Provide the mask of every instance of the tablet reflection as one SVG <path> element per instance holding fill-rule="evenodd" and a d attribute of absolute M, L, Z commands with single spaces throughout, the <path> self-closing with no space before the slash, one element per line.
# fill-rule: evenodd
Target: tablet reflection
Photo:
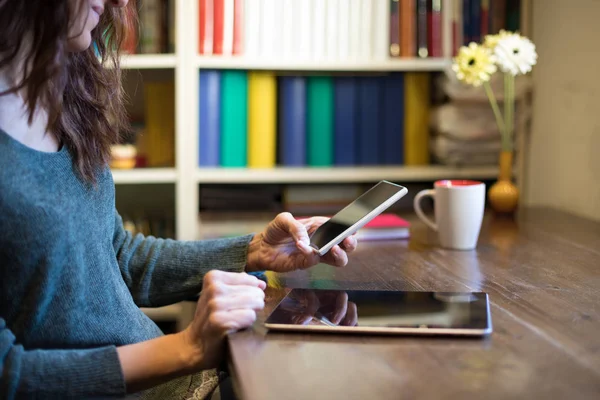
<path fill-rule="evenodd" d="M 294 289 L 281 303 L 277 310 L 278 314 L 277 319 L 283 323 L 299 325 L 353 326 L 357 326 L 358 320 L 357 307 L 355 303 L 348 301 L 348 295 L 345 291 L 329 290 Z"/>

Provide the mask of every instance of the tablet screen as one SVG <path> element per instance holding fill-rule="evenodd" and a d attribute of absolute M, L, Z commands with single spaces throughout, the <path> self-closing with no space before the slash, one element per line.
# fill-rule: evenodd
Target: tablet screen
<path fill-rule="evenodd" d="M 387 327 L 432 328 L 488 330 L 490 326 L 488 301 L 486 293 L 420 292 L 323 290 L 313 289 L 293 289 L 281 302 L 268 318 L 265 325 L 319 325 L 331 327 Z"/>

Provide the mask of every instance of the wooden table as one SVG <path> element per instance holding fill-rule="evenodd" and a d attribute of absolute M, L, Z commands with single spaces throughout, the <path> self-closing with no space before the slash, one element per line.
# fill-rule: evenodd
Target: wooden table
<path fill-rule="evenodd" d="M 529 209 L 521 212 L 516 220 L 486 216 L 476 251 L 451 251 L 436 247 L 434 235 L 418 222 L 414 222 L 411 241 L 361 243 L 345 268 L 337 269 L 322 264 L 309 270 L 270 277 L 266 314 L 286 292 L 279 286 L 312 288 L 474 291 L 486 291 L 490 297 L 494 332 L 488 339 L 467 339 L 333 335 L 327 334 L 267 333 L 256 328 L 231 335 L 229 362 L 238 396 L 243 399 L 450 399 L 481 398 L 574 399 L 587 398 L 600 399 L 600 224 L 567 214 L 545 209 Z"/>

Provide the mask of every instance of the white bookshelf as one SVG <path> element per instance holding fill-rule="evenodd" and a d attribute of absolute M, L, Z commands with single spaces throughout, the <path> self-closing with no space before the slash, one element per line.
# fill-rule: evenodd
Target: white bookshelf
<path fill-rule="evenodd" d="M 177 180 L 177 172 L 175 168 L 137 168 L 139 169 L 116 170 L 112 170 L 113 179 L 116 184 L 140 184 L 163 183 L 175 183 Z"/>
<path fill-rule="evenodd" d="M 439 58 L 421 59 L 417 58 L 411 59 L 391 58 L 382 60 L 362 61 L 357 60 L 348 62 L 320 60 L 309 60 L 283 61 L 275 59 L 253 59 L 240 56 L 197 56 L 195 60 L 195 64 L 197 68 L 209 69 L 232 69 L 255 70 L 298 71 L 308 71 L 349 72 L 353 71 L 368 72 L 409 71 L 442 71 L 446 69 L 450 66 L 450 59 L 444 58 Z"/>
<path fill-rule="evenodd" d="M 174 168 L 158 169 L 142 169 L 112 171 L 116 184 L 132 184 L 173 183 L 175 187 L 175 206 L 176 238 L 186 240 L 194 240 L 200 238 L 198 225 L 199 185 L 224 183 L 231 184 L 254 183 L 328 183 L 375 182 L 382 178 L 400 182 L 429 181 L 446 178 L 465 179 L 494 179 L 497 175 L 497 167 L 493 166 L 460 168 L 435 165 L 430 166 L 408 167 L 399 166 L 342 168 L 288 168 L 280 167 L 269 169 L 198 168 L 198 122 L 199 69 L 230 69 L 288 71 L 367 72 L 406 71 L 444 71 L 452 65 L 450 58 L 405 59 L 401 58 L 356 59 L 346 62 L 304 59 L 283 61 L 272 57 L 252 58 L 245 56 L 198 56 L 198 1 L 176 0 L 176 54 L 142 55 L 125 55 L 122 60 L 122 67 L 128 69 L 174 69 L 176 97 L 175 130 L 176 164 Z M 445 19 L 443 37 L 448 37 L 450 26 Z M 450 46 L 446 40 L 444 47 Z"/>
<path fill-rule="evenodd" d="M 196 173 L 196 180 L 199 184 L 218 183 L 236 184 L 249 183 L 327 183 L 331 182 L 342 183 L 365 182 L 375 182 L 383 179 L 400 182 L 429 181 L 448 178 L 457 179 L 492 179 L 498 176 L 498 168 L 494 166 L 470 167 L 451 167 L 435 165 L 431 166 L 397 167 L 335 167 L 329 168 L 309 167 L 305 168 L 281 167 L 270 169 L 227 168 L 199 168 Z"/>

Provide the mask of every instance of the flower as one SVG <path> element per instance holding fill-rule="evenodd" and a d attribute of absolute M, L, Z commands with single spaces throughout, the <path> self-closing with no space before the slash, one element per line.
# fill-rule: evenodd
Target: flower
<path fill-rule="evenodd" d="M 477 87 L 482 85 L 483 82 L 489 81 L 491 76 L 497 69 L 495 65 L 495 58 L 488 49 L 473 42 L 467 47 L 462 45 L 458 54 L 455 58 L 452 68 L 456 74 L 457 79 Z"/>
<path fill-rule="evenodd" d="M 503 38 L 499 39 L 493 51 L 499 66 L 502 72 L 511 74 L 513 76 L 530 72 L 537 61 L 537 55 L 534 44 L 527 38 L 516 34 L 512 34 Z"/>
<path fill-rule="evenodd" d="M 513 35 L 519 36 L 519 34 L 517 33 L 512 33 L 508 31 L 501 29 L 498 34 L 494 35 L 486 35 L 485 38 L 484 46 L 488 48 L 489 50 L 493 52 L 499 40 L 507 37 Z"/>

